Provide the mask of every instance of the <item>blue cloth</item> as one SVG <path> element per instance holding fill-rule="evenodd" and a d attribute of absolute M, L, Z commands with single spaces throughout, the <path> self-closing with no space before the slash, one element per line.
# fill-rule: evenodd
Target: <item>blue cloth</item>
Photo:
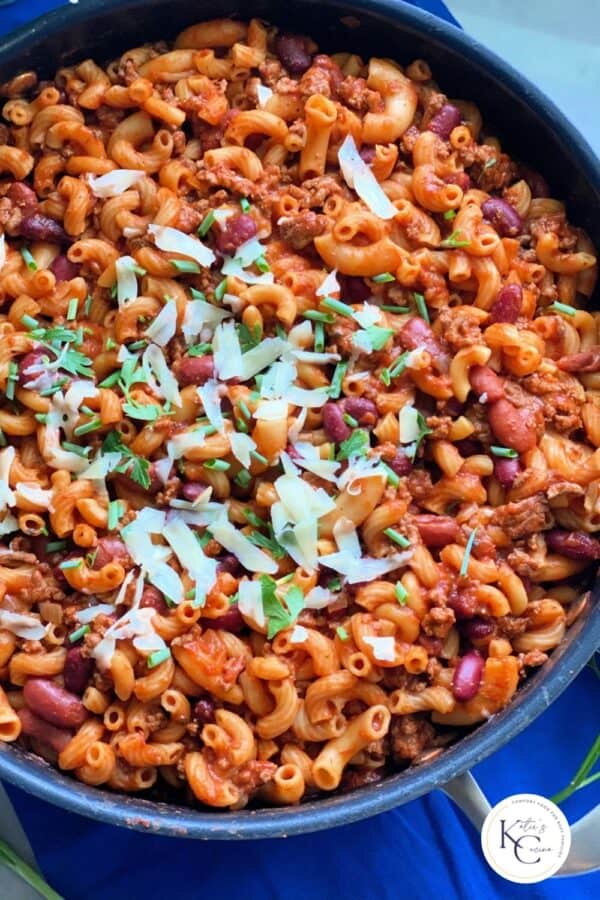
<path fill-rule="evenodd" d="M 486 867 L 475 831 L 447 798 L 438 792 L 366 821 L 325 832 L 281 840 L 211 844 L 145 835 L 101 824 L 61 810 L 6 785 L 47 880 L 69 900 L 164 900 L 176 895 L 179 900 L 195 900 L 200 896 L 236 897 L 242 889 L 249 900 L 320 900 L 331 897 L 354 900 L 442 897 L 446 900 L 509 900 L 581 900 L 600 896 L 600 875 L 563 879 L 534 886 L 509 885 Z M 530 792 L 550 796 L 567 783 L 597 734 L 597 717 L 589 712 L 597 709 L 599 684 L 590 669 L 584 671 L 562 697 L 509 745 L 473 770 L 492 804 L 513 793 Z M 0 35 L 57 5 L 56 0 L 21 0 L 14 6 L 0 9 Z M 600 800 L 600 782 L 566 800 L 563 809 L 572 823 Z M 415 4 L 454 22 L 440 0 L 420 0 Z"/>

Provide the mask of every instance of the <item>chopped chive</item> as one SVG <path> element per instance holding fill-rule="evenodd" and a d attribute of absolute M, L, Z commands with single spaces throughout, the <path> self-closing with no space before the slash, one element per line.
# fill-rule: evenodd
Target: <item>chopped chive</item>
<path fill-rule="evenodd" d="M 333 577 L 327 584 L 327 588 L 331 591 L 337 591 L 341 590 L 342 585 L 341 584 L 341 579 L 338 577 Z"/>
<path fill-rule="evenodd" d="M 53 395 L 59 391 L 69 380 L 65 378 L 56 382 L 51 386 L 39 392 L 41 397 L 48 397 Z"/>
<path fill-rule="evenodd" d="M 401 605 L 405 605 L 408 597 L 408 593 L 403 584 L 399 580 L 395 586 L 395 593 L 397 601 Z"/>
<path fill-rule="evenodd" d="M 85 559 L 86 565 L 90 568 L 94 567 L 98 553 L 98 547 L 91 552 L 86 555 Z"/>
<path fill-rule="evenodd" d="M 220 459 L 211 459 L 213 460 L 208 460 L 203 463 L 204 467 L 210 470 L 221 471 L 226 471 L 230 468 L 230 464 L 224 460 Z"/>
<path fill-rule="evenodd" d="M 347 630 L 342 626 L 338 626 L 336 629 L 336 633 L 339 638 L 343 641 L 347 641 L 349 640 L 349 636 Z"/>
<path fill-rule="evenodd" d="M 38 270 L 38 266 L 35 260 L 30 251 L 26 248 L 22 248 L 20 252 L 28 270 L 34 272 Z"/>
<path fill-rule="evenodd" d="M 410 312 L 410 307 L 406 306 L 382 305 L 380 308 L 381 310 L 397 314 L 405 314 Z"/>
<path fill-rule="evenodd" d="M 192 588 L 185 592 L 185 599 L 193 599 L 195 596 L 195 588 Z"/>
<path fill-rule="evenodd" d="M 89 446 L 84 447 L 67 441 L 63 441 L 62 446 L 66 451 L 72 452 L 82 457 L 86 458 L 91 451 L 91 447 Z"/>
<path fill-rule="evenodd" d="M 486 161 L 486 162 L 483 167 L 484 171 L 493 166 L 497 163 L 497 158 L 493 157 Z"/>
<path fill-rule="evenodd" d="M 128 269 L 135 274 L 143 277 L 146 273 L 145 269 L 134 262 L 129 262 Z"/>
<path fill-rule="evenodd" d="M 107 514 L 107 524 L 108 530 L 114 530 L 117 526 L 120 519 L 123 514 L 124 510 L 122 501 L 117 500 L 109 502 Z"/>
<path fill-rule="evenodd" d="M 216 220 L 214 210 L 211 209 L 207 214 L 198 228 L 198 232 L 199 236 L 204 237 L 209 231 Z"/>
<path fill-rule="evenodd" d="M 84 302 L 83 310 L 84 316 L 88 317 L 90 313 L 93 301 L 93 297 L 88 294 Z"/>
<path fill-rule="evenodd" d="M 554 311 L 559 312 L 571 316 L 575 316 L 578 310 L 566 304 L 557 301 L 551 304 L 548 308 Z"/>
<path fill-rule="evenodd" d="M 387 283 L 395 281 L 394 276 L 389 272 L 385 272 L 374 276 L 371 280 L 375 283 L 380 284 Z"/>
<path fill-rule="evenodd" d="M 394 379 L 400 375 L 405 371 L 410 353 L 409 351 L 406 351 L 397 357 L 393 365 L 388 370 L 390 379 Z"/>
<path fill-rule="evenodd" d="M 116 341 L 113 338 L 109 337 L 106 339 L 105 346 L 105 350 L 108 351 L 118 348 L 118 345 Z"/>
<path fill-rule="evenodd" d="M 214 297 L 217 302 L 221 302 L 226 292 L 227 284 L 227 277 L 224 277 L 214 290 Z"/>
<path fill-rule="evenodd" d="M 402 548 L 407 549 L 410 545 L 410 541 L 404 536 L 394 529 L 392 528 L 386 528 L 383 532 L 387 537 Z"/>
<path fill-rule="evenodd" d="M 174 268 L 179 272 L 186 274 L 199 274 L 201 270 L 198 264 L 191 260 L 187 260 L 169 259 L 169 261 Z"/>
<path fill-rule="evenodd" d="M 250 456 L 258 462 L 264 465 L 268 465 L 268 459 L 264 456 L 258 452 L 254 450 L 250 451 Z"/>
<path fill-rule="evenodd" d="M 5 393 L 7 398 L 11 400 L 14 399 L 15 393 L 15 386 L 18 379 L 18 365 L 13 361 L 11 361 L 8 366 L 7 383 Z"/>
<path fill-rule="evenodd" d="M 81 412 L 85 414 L 90 416 L 94 416 L 96 414 L 86 405 L 82 405 L 80 409 Z"/>
<path fill-rule="evenodd" d="M 242 488 L 246 488 L 250 484 L 252 477 L 248 471 L 244 470 L 240 470 L 234 479 L 235 483 Z"/>
<path fill-rule="evenodd" d="M 205 293 L 196 289 L 192 287 L 190 287 L 190 292 L 193 299 L 198 299 L 206 301 L 206 297 Z"/>
<path fill-rule="evenodd" d="M 37 413 L 33 415 L 35 419 L 42 424 L 47 424 L 48 417 L 48 413 Z"/>
<path fill-rule="evenodd" d="M 286 333 L 285 329 L 283 327 L 280 323 L 276 323 L 275 329 L 277 335 L 280 339 L 285 340 L 287 336 Z"/>
<path fill-rule="evenodd" d="M 463 247 L 470 246 L 470 240 L 465 240 L 460 237 L 461 233 L 460 231 L 454 231 L 449 237 L 441 241 L 439 246 L 443 248 L 450 248 L 454 249 Z"/>
<path fill-rule="evenodd" d="M 301 315 L 305 318 L 318 322 L 326 324 L 332 324 L 335 322 L 335 318 L 333 315 L 316 310 L 307 310 Z"/>
<path fill-rule="evenodd" d="M 155 651 L 150 654 L 147 659 L 147 668 L 153 668 L 166 661 L 171 657 L 171 653 L 170 648 L 166 647 Z"/>
<path fill-rule="evenodd" d="M 237 418 L 235 421 L 236 430 L 242 433 L 247 434 L 249 433 L 249 427 L 246 421 L 241 418 Z"/>
<path fill-rule="evenodd" d="M 60 570 L 67 570 L 79 568 L 83 563 L 84 561 L 82 557 L 71 559 L 63 561 L 59 565 Z"/>
<path fill-rule="evenodd" d="M 186 354 L 189 357 L 198 357 L 206 354 L 211 352 L 212 348 L 212 344 L 207 342 L 193 345 L 187 349 Z"/>
<path fill-rule="evenodd" d="M 325 348 L 325 335 L 324 326 L 322 322 L 316 322 L 314 332 L 314 352 L 323 352 Z"/>
<path fill-rule="evenodd" d="M 243 212 L 246 213 L 250 210 L 251 206 L 251 204 L 247 197 L 244 197 L 240 199 L 240 206 Z"/>
<path fill-rule="evenodd" d="M 348 362 L 341 362 L 336 365 L 328 392 L 330 397 L 335 399 L 339 397 L 341 393 L 343 380 L 348 368 Z"/>
<path fill-rule="evenodd" d="M 417 309 L 420 315 L 425 321 L 429 323 L 430 319 L 428 310 L 425 299 L 423 295 L 419 293 L 414 293 L 414 298 Z"/>
<path fill-rule="evenodd" d="M 67 321 L 74 320 L 77 316 L 79 299 L 75 297 L 70 299 L 68 304 L 66 316 Z"/>
<path fill-rule="evenodd" d="M 248 535 L 248 539 L 257 546 L 269 551 L 275 559 L 282 559 L 285 555 L 285 550 L 280 546 L 276 540 L 267 537 L 258 531 L 255 531 Z"/>
<path fill-rule="evenodd" d="M 33 317 L 28 315 L 24 315 L 21 319 L 22 324 L 26 326 L 26 327 L 30 329 L 35 328 L 39 326 L 38 320 Z"/>
<path fill-rule="evenodd" d="M 145 339 L 141 339 L 128 345 L 128 351 L 135 351 L 143 349 L 147 346 L 148 341 Z"/>
<path fill-rule="evenodd" d="M 380 464 L 386 473 L 388 483 L 392 485 L 393 487 L 397 487 L 400 483 L 400 479 L 398 475 L 384 462 L 380 462 Z"/>
<path fill-rule="evenodd" d="M 343 316 L 352 317 L 354 313 L 354 311 L 351 306 L 333 298 L 328 296 L 321 301 L 321 306 Z"/>
<path fill-rule="evenodd" d="M 254 263 L 261 273 L 265 273 L 270 271 L 270 266 L 263 254 L 254 260 Z"/>
<path fill-rule="evenodd" d="M 201 548 L 206 547 L 208 543 L 212 540 L 212 534 L 207 530 L 203 535 L 199 535 L 195 532 L 196 538 Z"/>
<path fill-rule="evenodd" d="M 455 218 L 457 214 L 455 210 L 453 209 L 448 209 L 443 215 L 444 220 L 449 221 L 450 221 Z"/>
<path fill-rule="evenodd" d="M 5 435 L 1 428 L 0 429 L 0 447 L 6 447 L 7 445 L 7 440 Z"/>
<path fill-rule="evenodd" d="M 390 374 L 389 369 L 385 368 L 381 371 L 379 378 L 383 382 L 385 386 L 389 386 L 391 383 L 391 378 Z"/>
<path fill-rule="evenodd" d="M 108 388 L 112 387 L 117 384 L 121 376 L 121 370 L 117 370 L 109 375 L 104 380 L 99 383 L 99 387 L 104 388 Z"/>
<path fill-rule="evenodd" d="M 85 624 L 80 627 L 74 631 L 69 635 L 68 639 L 70 643 L 74 643 L 84 636 L 86 634 L 90 632 L 90 624 Z"/>
<path fill-rule="evenodd" d="M 57 541 L 49 542 L 46 545 L 46 552 L 56 552 L 64 550 L 68 545 L 66 540 L 61 540 Z"/>
<path fill-rule="evenodd" d="M 252 415 L 245 401 L 241 400 L 238 402 L 238 406 L 242 414 L 245 418 L 249 420 Z"/>
<path fill-rule="evenodd" d="M 73 432 L 75 436 L 80 436 L 97 430 L 102 427 L 102 422 L 100 418 L 96 417 L 90 421 L 79 426 L 75 428 Z"/>
<path fill-rule="evenodd" d="M 471 531 L 468 539 L 459 572 L 460 577 L 467 577 L 468 569 L 469 560 L 477 531 L 477 527 Z"/>
<path fill-rule="evenodd" d="M 343 421 L 348 425 L 351 427 L 358 427 L 359 424 L 357 420 L 349 414 L 345 413 L 344 415 L 343 413 Z"/>
<path fill-rule="evenodd" d="M 268 523 L 263 519 L 256 514 L 253 510 L 249 509 L 244 509 L 243 513 L 248 522 L 256 528 L 260 528 L 267 527 Z"/>
<path fill-rule="evenodd" d="M 490 449 L 493 455 L 502 458 L 508 458 L 510 459 L 518 457 L 518 452 L 511 448 L 507 448 L 500 446 L 491 446 Z"/>
<path fill-rule="evenodd" d="M 115 299 L 117 298 L 118 288 L 117 282 L 115 282 L 110 289 L 110 293 L 111 299 Z"/>

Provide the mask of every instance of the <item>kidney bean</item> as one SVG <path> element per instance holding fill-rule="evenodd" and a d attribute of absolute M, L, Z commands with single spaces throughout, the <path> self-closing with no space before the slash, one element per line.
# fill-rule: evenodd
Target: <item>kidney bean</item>
<path fill-rule="evenodd" d="M 261 133 L 257 132 L 255 133 L 251 133 L 246 137 L 245 144 L 246 147 L 254 152 L 256 152 L 261 144 L 265 139 L 265 135 Z M 234 251 L 226 251 L 231 253 Z"/>
<path fill-rule="evenodd" d="M 453 129 L 461 123 L 462 116 L 460 110 L 455 106 L 451 104 L 445 104 L 440 110 L 430 121 L 427 126 L 427 130 L 432 131 L 440 137 L 444 139 L 448 139 Z"/>
<path fill-rule="evenodd" d="M 195 501 L 206 489 L 207 485 L 201 482 L 188 482 L 182 485 L 182 494 L 185 499 L 191 502 Z"/>
<path fill-rule="evenodd" d="M 478 616 L 460 623 L 460 631 L 468 640 L 481 640 L 493 634 L 495 629 L 493 622 L 486 618 L 479 616 Z"/>
<path fill-rule="evenodd" d="M 423 514 L 415 516 L 415 524 L 424 543 L 427 547 L 442 547 L 454 542 L 457 538 L 459 533 L 459 528 L 454 518 L 446 516 L 431 514 Z"/>
<path fill-rule="evenodd" d="M 51 724 L 59 728 L 78 728 L 87 717 L 87 711 L 77 696 L 55 683 L 45 678 L 35 677 L 27 680 L 23 689 L 23 696 L 28 707 L 37 715 Z"/>
<path fill-rule="evenodd" d="M 453 588 L 449 593 L 447 599 L 447 606 L 452 609 L 458 622 L 459 621 L 472 618 L 475 614 L 477 603 L 476 597 L 468 588 L 459 591 Z"/>
<path fill-rule="evenodd" d="M 455 443 L 462 457 L 467 457 L 481 453 L 481 446 L 480 442 L 472 438 L 466 438 Z"/>
<path fill-rule="evenodd" d="M 22 387 L 29 382 L 38 378 L 41 372 L 35 372 L 29 373 L 29 368 L 41 364 L 44 358 L 50 359 L 50 352 L 46 349 L 41 347 L 27 353 L 20 359 L 19 367 L 18 384 Z"/>
<path fill-rule="evenodd" d="M 354 418 L 360 426 L 371 426 L 376 424 L 378 417 L 377 409 L 375 403 L 367 398 L 359 397 L 347 397 L 342 402 L 343 411 Z"/>
<path fill-rule="evenodd" d="M 446 176 L 443 179 L 446 184 L 456 184 L 465 192 L 469 190 L 471 186 L 471 179 L 467 172 L 456 172 Z"/>
<path fill-rule="evenodd" d="M 342 299 L 352 303 L 360 303 L 369 298 L 372 294 L 370 289 L 362 277 L 354 276 L 338 275 L 338 282 L 340 283 Z"/>
<path fill-rule="evenodd" d="M 501 323 L 515 323 L 521 313 L 523 297 L 522 287 L 517 284 L 507 284 L 499 292 L 489 311 L 488 324 Z"/>
<path fill-rule="evenodd" d="M 33 738 L 48 746 L 57 753 L 62 752 L 73 736 L 72 732 L 61 728 L 57 728 L 40 718 L 28 709 L 25 707 L 17 711 L 22 727 L 22 732 L 29 737 Z"/>
<path fill-rule="evenodd" d="M 212 354 L 199 357 L 185 357 L 179 360 L 175 367 L 175 374 L 180 385 L 185 386 L 192 384 L 197 385 L 201 385 L 214 375 L 214 364 Z"/>
<path fill-rule="evenodd" d="M 53 243 L 65 244 L 72 241 L 59 223 L 49 217 L 36 213 L 23 217 L 19 227 L 19 235 L 27 239 L 37 241 L 47 241 Z"/>
<path fill-rule="evenodd" d="M 600 559 L 600 541 L 584 532 L 572 532 L 556 529 L 545 534 L 546 545 L 551 551 L 572 559 L 584 561 L 590 561 Z"/>
<path fill-rule="evenodd" d="M 232 575 L 237 576 L 240 574 L 242 567 L 237 557 L 232 554 L 227 554 L 218 561 L 217 569 L 217 573 L 225 572 Z"/>
<path fill-rule="evenodd" d="M 7 197 L 11 200 L 13 204 L 21 209 L 23 216 L 28 216 L 36 212 L 38 208 L 38 199 L 34 190 L 27 185 L 21 182 L 14 182 L 9 188 L 7 192 Z"/>
<path fill-rule="evenodd" d="M 140 602 L 140 607 L 145 608 L 153 608 L 159 615 L 167 615 L 169 608 L 162 593 L 155 587 L 151 585 L 145 585 L 142 594 Z"/>
<path fill-rule="evenodd" d="M 107 537 L 99 539 L 95 552 L 94 562 L 92 568 L 96 570 L 100 570 L 107 564 L 111 562 L 129 562 L 130 558 L 125 545 L 119 538 L 114 538 Z"/>
<path fill-rule="evenodd" d="M 497 197 L 491 197 L 483 203 L 481 207 L 484 217 L 489 220 L 499 234 L 503 237 L 514 237 L 522 232 L 523 227 L 523 223 L 521 218 L 517 211 L 508 202 L 501 198 Z"/>
<path fill-rule="evenodd" d="M 520 175 L 527 183 L 531 191 L 532 198 L 549 198 L 551 194 L 549 186 L 544 177 L 538 172 L 527 166 L 522 164 L 520 167 Z"/>
<path fill-rule="evenodd" d="M 374 145 L 363 145 L 360 150 L 359 154 L 362 160 L 368 165 L 375 159 L 376 151 Z"/>
<path fill-rule="evenodd" d="M 503 488 L 507 489 L 511 487 L 519 474 L 522 470 L 521 464 L 518 458 L 494 458 L 494 473 L 496 478 Z"/>
<path fill-rule="evenodd" d="M 80 267 L 78 264 L 72 263 L 64 254 L 59 254 L 52 262 L 50 266 L 50 271 L 52 271 L 55 276 L 57 282 L 69 281 L 79 275 Z"/>
<path fill-rule="evenodd" d="M 492 403 L 500 399 L 504 396 L 504 382 L 492 369 L 484 365 L 477 365 L 472 367 L 469 372 L 469 381 L 474 392 L 478 397 L 484 395 L 487 403 Z"/>
<path fill-rule="evenodd" d="M 331 57 L 326 54 L 317 54 L 312 61 L 312 66 L 317 67 L 325 71 L 328 77 L 331 91 L 336 93 L 345 76 L 340 67 Z"/>
<path fill-rule="evenodd" d="M 557 363 L 558 367 L 564 371 L 580 373 L 591 373 L 600 371 L 600 346 L 597 345 L 582 352 L 568 355 L 560 358 Z"/>
<path fill-rule="evenodd" d="M 536 443 L 536 432 L 531 411 L 525 408 L 517 408 L 506 399 L 502 398 L 491 404 L 488 409 L 488 421 L 494 434 L 501 445 L 515 449 L 520 454 L 532 449 Z"/>
<path fill-rule="evenodd" d="M 215 242 L 218 250 L 222 253 L 228 255 L 234 255 L 236 250 L 248 240 L 256 235 L 258 230 L 255 220 L 248 214 L 242 213 L 242 214 L 228 218 L 224 223 L 222 228 L 216 233 Z"/>
<path fill-rule="evenodd" d="M 393 458 L 387 463 L 389 466 L 398 476 L 403 477 L 407 475 L 411 472 L 413 464 L 407 455 L 402 450 L 398 450 Z"/>
<path fill-rule="evenodd" d="M 449 358 L 443 349 L 439 341 L 433 332 L 429 324 L 423 319 L 419 317 L 413 317 L 403 326 L 399 333 L 400 342 L 405 349 L 412 350 L 422 346 L 430 354 L 434 363 L 440 371 L 447 371 L 449 367 Z"/>
<path fill-rule="evenodd" d="M 93 659 L 82 655 L 80 648 L 76 646 L 68 650 L 63 671 L 64 683 L 66 690 L 74 694 L 82 695 L 94 671 L 94 663 Z"/>
<path fill-rule="evenodd" d="M 484 666 L 484 660 L 478 652 L 474 650 L 468 652 L 460 659 L 454 672 L 452 687 L 452 691 L 456 699 L 460 702 L 465 702 L 472 699 L 477 693 L 479 689 L 482 677 Z"/>
<path fill-rule="evenodd" d="M 211 698 L 206 697 L 198 700 L 194 706 L 192 716 L 195 721 L 202 725 L 208 724 L 214 722 L 215 705 Z"/>
<path fill-rule="evenodd" d="M 305 38 L 299 35 L 287 34 L 281 34 L 277 36 L 275 44 L 275 51 L 282 64 L 288 71 L 291 75 L 299 75 L 304 73 L 311 65 L 312 60 L 310 55 L 307 51 Z"/>
<path fill-rule="evenodd" d="M 322 420 L 324 430 L 328 439 L 336 443 L 346 440 L 351 435 L 351 428 L 343 421 L 343 410 L 341 406 L 336 403 L 329 402 L 324 405 L 322 412 Z"/>
<path fill-rule="evenodd" d="M 219 629 L 235 633 L 238 633 L 245 628 L 245 623 L 239 610 L 237 604 L 233 604 L 228 611 L 218 617 L 209 619 L 204 617 L 201 621 L 203 627 L 211 629 Z"/>

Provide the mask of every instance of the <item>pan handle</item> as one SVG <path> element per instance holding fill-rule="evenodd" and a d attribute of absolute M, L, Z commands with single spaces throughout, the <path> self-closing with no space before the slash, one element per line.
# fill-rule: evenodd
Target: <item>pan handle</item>
<path fill-rule="evenodd" d="M 571 847 L 567 859 L 555 877 L 573 876 L 600 870 L 600 843 L 598 839 L 600 832 L 600 805 L 597 806 L 571 826 Z M 456 777 L 440 789 L 453 800 L 480 833 L 485 819 L 492 808 L 476 780 L 469 771 Z"/>

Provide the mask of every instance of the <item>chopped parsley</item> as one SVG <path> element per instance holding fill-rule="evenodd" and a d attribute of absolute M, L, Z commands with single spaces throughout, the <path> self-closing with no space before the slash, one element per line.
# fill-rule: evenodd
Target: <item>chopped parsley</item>
<path fill-rule="evenodd" d="M 363 336 L 372 351 L 381 351 L 395 333 L 393 329 L 381 327 L 376 325 L 372 325 L 364 329 L 357 331 L 353 336 L 352 344 L 366 349 L 362 342 Z"/>
<path fill-rule="evenodd" d="M 289 588 L 285 596 L 285 605 L 276 597 L 277 581 L 266 575 L 261 575 L 260 578 L 263 612 L 268 621 L 268 627 L 267 638 L 270 640 L 281 631 L 291 626 L 296 620 L 304 607 L 304 596 L 300 588 L 294 585 Z"/>
<path fill-rule="evenodd" d="M 243 354 L 247 352 L 260 344 L 262 339 L 262 330 L 259 324 L 256 324 L 250 328 L 242 322 L 237 327 L 237 331 L 241 349 Z"/>
<path fill-rule="evenodd" d="M 346 460 L 353 456 L 365 456 L 370 446 L 369 437 L 368 432 L 363 429 L 356 429 L 349 437 L 340 444 L 340 448 L 336 457 L 338 461 Z"/>
<path fill-rule="evenodd" d="M 274 538 L 270 538 L 257 531 L 253 531 L 248 535 L 248 539 L 255 545 L 266 550 L 276 559 L 283 559 L 287 553 L 284 549 Z"/>
<path fill-rule="evenodd" d="M 151 481 L 149 473 L 149 462 L 133 453 L 122 441 L 122 437 L 120 433 L 116 431 L 111 431 L 106 437 L 103 443 L 102 448 L 103 452 L 111 452 L 120 453 L 123 458 L 121 462 L 117 465 L 115 471 L 126 475 L 145 489 L 149 488 Z"/>
<path fill-rule="evenodd" d="M 160 416 L 162 411 L 160 406 L 153 404 L 140 404 L 134 401 L 130 401 L 123 404 L 123 412 L 127 414 L 130 418 L 143 421 L 156 421 Z"/>

